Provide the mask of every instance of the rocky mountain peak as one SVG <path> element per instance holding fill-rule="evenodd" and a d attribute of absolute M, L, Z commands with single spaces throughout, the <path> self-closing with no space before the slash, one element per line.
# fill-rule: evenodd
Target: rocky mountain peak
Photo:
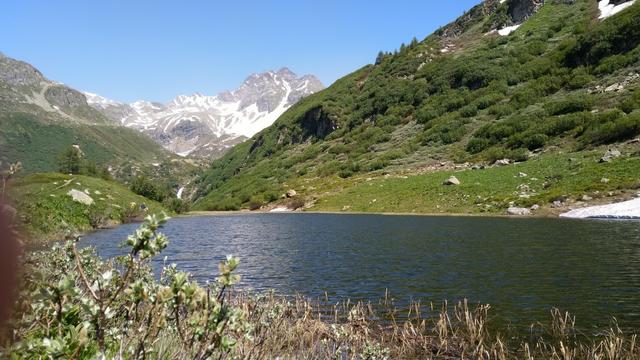
<path fill-rule="evenodd" d="M 284 67 L 277 71 L 268 71 L 248 76 L 238 89 L 231 91 L 226 91 L 214 96 L 197 93 L 190 95 L 179 95 L 167 104 L 160 104 L 142 100 L 131 104 L 119 104 L 91 94 L 86 94 L 90 104 L 118 123 L 145 132 L 166 148 L 180 155 L 196 154 L 206 156 L 217 155 L 239 142 L 269 126 L 285 111 L 303 97 L 323 89 L 323 85 L 314 75 L 306 75 L 299 77 L 289 69 Z"/>

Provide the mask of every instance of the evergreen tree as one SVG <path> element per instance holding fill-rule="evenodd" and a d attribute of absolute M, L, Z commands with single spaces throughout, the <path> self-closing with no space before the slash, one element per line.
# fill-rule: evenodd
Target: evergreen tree
<path fill-rule="evenodd" d="M 410 48 L 414 48 L 418 45 L 418 41 L 416 37 L 413 37 L 413 38 L 410 44 Z"/>
<path fill-rule="evenodd" d="M 385 53 L 382 51 L 380 51 L 377 56 L 376 58 L 375 65 L 377 65 L 381 64 L 385 56 Z"/>
<path fill-rule="evenodd" d="M 79 174 L 81 168 L 82 156 L 80 151 L 77 147 L 72 146 L 59 155 L 58 160 L 59 172 L 66 174 Z"/>

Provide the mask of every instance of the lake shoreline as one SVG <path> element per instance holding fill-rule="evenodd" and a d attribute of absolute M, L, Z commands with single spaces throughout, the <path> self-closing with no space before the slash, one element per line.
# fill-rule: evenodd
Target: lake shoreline
<path fill-rule="evenodd" d="M 521 216 L 515 216 L 503 214 L 490 213 L 484 214 L 452 213 L 415 213 L 393 212 L 370 212 L 338 211 L 287 211 L 279 212 L 259 211 L 240 210 L 236 211 L 194 211 L 179 215 L 176 217 L 207 216 L 227 216 L 244 215 L 267 214 L 292 214 L 347 215 L 368 215 L 391 216 L 405 216 L 428 217 L 467 217 L 490 218 L 502 218 L 525 219 L 537 218 L 544 219 L 560 219 L 559 214 L 546 213 L 542 214 L 536 214 Z"/>

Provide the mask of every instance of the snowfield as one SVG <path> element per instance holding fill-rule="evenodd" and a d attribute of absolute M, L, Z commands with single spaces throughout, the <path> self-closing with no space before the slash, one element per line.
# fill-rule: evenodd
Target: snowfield
<path fill-rule="evenodd" d="M 601 0 L 598 5 L 600 13 L 599 19 L 605 19 L 616 14 L 625 9 L 629 7 L 635 3 L 635 0 L 631 0 L 617 5 L 613 4 L 610 4 L 610 0 Z"/>
<path fill-rule="evenodd" d="M 563 218 L 575 218 L 584 219 L 588 218 L 619 219 L 640 219 L 640 198 L 639 198 L 628 201 L 605 205 L 589 207 L 578 209 L 576 209 L 560 215 Z"/>

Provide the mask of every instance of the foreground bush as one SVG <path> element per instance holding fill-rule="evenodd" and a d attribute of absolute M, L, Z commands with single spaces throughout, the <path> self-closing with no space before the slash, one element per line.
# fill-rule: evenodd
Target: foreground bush
<path fill-rule="evenodd" d="M 465 301 L 450 309 L 436 309 L 415 304 L 399 312 L 387 298 L 378 304 L 349 303 L 327 306 L 298 297 L 291 299 L 269 293 L 255 296 L 230 291 L 239 278 L 234 272 L 239 261 L 231 256 L 220 264 L 220 274 L 215 283 L 201 286 L 173 266 L 165 266 L 157 281 L 148 263 L 167 246 L 167 240 L 158 230 L 164 220 L 150 217 L 125 243 L 130 253 L 117 259 L 102 261 L 89 249 L 78 250 L 74 242 L 31 255 L 26 261 L 27 275 L 12 334 L 0 350 L 0 357 L 50 359 L 91 359 L 95 358 L 140 359 L 393 359 L 512 359 L 640 359 L 635 337 L 626 337 L 616 328 L 589 340 L 577 336 L 572 317 L 554 310 L 550 327 L 536 327 L 532 334 L 538 337 L 533 343 L 509 341 L 487 328 L 489 305 L 470 309 Z"/>

